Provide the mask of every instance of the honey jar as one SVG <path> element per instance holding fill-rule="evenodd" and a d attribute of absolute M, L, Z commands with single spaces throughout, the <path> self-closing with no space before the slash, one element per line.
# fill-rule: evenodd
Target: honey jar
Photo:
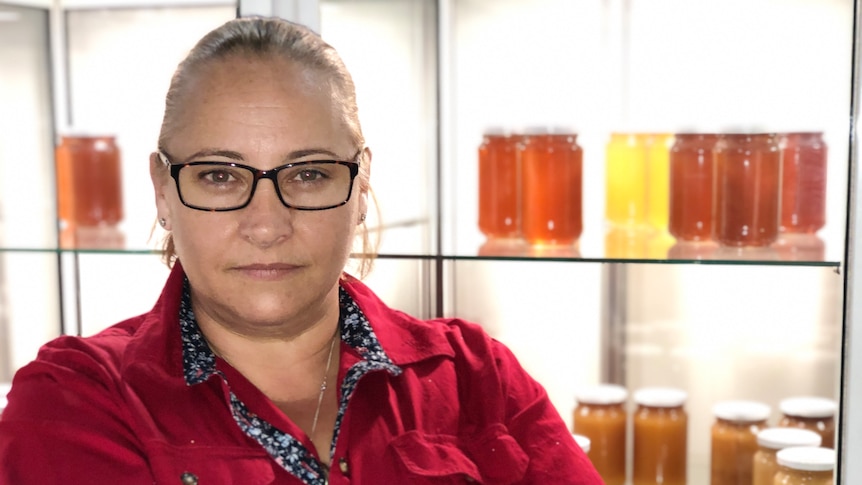
<path fill-rule="evenodd" d="M 669 177 L 669 232 L 680 241 L 703 241 L 711 239 L 713 198 L 713 167 L 712 150 L 718 138 L 715 134 L 678 133 L 669 155 L 670 172 Z"/>
<path fill-rule="evenodd" d="M 677 388 L 643 388 L 634 393 L 633 399 L 637 407 L 633 416 L 634 442 L 633 485 L 685 485 L 687 470 L 687 437 L 688 417 L 684 407 L 688 393 Z"/>
<path fill-rule="evenodd" d="M 752 485 L 753 459 L 757 449 L 757 434 L 767 427 L 767 422 L 771 409 L 768 405 L 751 401 L 721 401 L 713 407 L 715 421 L 711 429 L 711 485 Z"/>
<path fill-rule="evenodd" d="M 627 413 L 624 406 L 629 393 L 623 386 L 603 384 L 582 389 L 576 394 L 577 404 L 573 415 L 574 432 L 589 438 L 591 446 L 589 458 L 604 481 L 606 485 L 623 485 L 626 477 L 626 441 Z"/>
<path fill-rule="evenodd" d="M 502 128 L 489 128 L 484 132 L 482 142 L 478 150 L 478 193 L 479 197 L 478 224 L 480 231 L 489 238 L 513 238 L 519 236 L 520 226 L 519 201 L 519 169 L 517 161 L 517 143 L 520 137 L 505 132 Z"/>
<path fill-rule="evenodd" d="M 734 247 L 747 246 L 767 246 L 777 240 L 780 216 L 781 156 L 775 133 L 735 133 L 720 135 L 713 149 L 714 177 L 713 236 L 721 244 Z"/>
<path fill-rule="evenodd" d="M 834 448 L 835 436 L 835 414 L 837 410 L 837 403 L 833 400 L 820 397 L 793 397 L 782 400 L 779 405 L 782 415 L 777 426 L 809 429 L 818 433 L 822 439 L 822 446 L 828 448 Z"/>
<path fill-rule="evenodd" d="M 521 172 L 521 232 L 525 240 L 532 245 L 569 245 L 577 242 L 583 230 L 582 207 L 582 196 L 583 152 L 577 141 L 577 135 L 572 129 L 556 128 L 545 131 L 533 127 L 524 137 L 518 146 Z"/>
<path fill-rule="evenodd" d="M 779 467 L 772 485 L 834 485 L 833 475 L 836 457 L 835 451 L 829 448 L 817 447 L 791 447 L 779 451 L 776 456 Z"/>
<path fill-rule="evenodd" d="M 796 428 L 786 428 L 777 427 L 764 429 L 757 434 L 758 449 L 754 456 L 753 463 L 753 480 L 752 485 L 773 485 L 774 478 L 778 468 L 776 457 L 778 451 L 785 448 L 802 446 L 817 447 L 822 443 L 820 435 L 811 430 Z"/>

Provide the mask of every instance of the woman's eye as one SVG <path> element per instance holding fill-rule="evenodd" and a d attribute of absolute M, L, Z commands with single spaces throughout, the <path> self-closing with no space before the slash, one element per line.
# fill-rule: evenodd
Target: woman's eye
<path fill-rule="evenodd" d="M 294 180 L 302 182 L 311 182 L 318 181 L 322 179 L 326 178 L 325 174 L 320 171 L 316 169 L 303 169 L 296 173 Z"/>
<path fill-rule="evenodd" d="M 233 178 L 231 173 L 227 171 L 223 170 L 212 170 L 202 174 L 201 178 L 208 182 L 216 184 L 222 184 L 230 182 Z"/>

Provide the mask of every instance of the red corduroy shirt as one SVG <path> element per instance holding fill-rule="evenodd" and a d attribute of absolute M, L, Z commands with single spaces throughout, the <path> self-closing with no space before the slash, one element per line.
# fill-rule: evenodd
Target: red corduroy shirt
<path fill-rule="evenodd" d="M 191 386 L 185 377 L 179 312 L 183 294 L 184 273 L 177 263 L 154 309 L 88 338 L 62 337 L 43 346 L 36 360 L 17 372 L 0 425 L 0 483 L 5 485 L 100 484 L 305 484 L 237 423 L 230 398 L 239 398 L 249 411 L 295 439 L 317 459 L 309 438 L 270 402 L 258 389 L 219 358 L 216 363 L 219 373 Z M 364 284 L 347 275 L 340 284 L 367 320 L 379 345 L 400 372 L 374 371 L 363 373 L 347 398 L 342 394 L 343 407 L 328 479 L 330 484 L 453 484 L 458 483 L 599 485 L 603 483 L 550 402 L 544 389 L 524 371 L 510 351 L 474 324 L 455 319 L 419 320 L 386 306 Z M 341 342 L 339 383 L 364 359 L 361 351 Z"/>

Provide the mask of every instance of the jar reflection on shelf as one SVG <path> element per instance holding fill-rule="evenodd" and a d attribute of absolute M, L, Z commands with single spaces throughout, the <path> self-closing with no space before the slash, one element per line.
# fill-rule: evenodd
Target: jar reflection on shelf
<path fill-rule="evenodd" d="M 91 249 L 116 250 L 125 248 L 125 235 L 117 226 L 111 225 L 100 225 L 96 226 L 72 226 L 64 228 L 60 231 L 60 248 L 67 249 Z"/>
<path fill-rule="evenodd" d="M 825 261 L 825 242 L 817 234 L 811 233 L 793 233 L 781 232 L 777 240 L 772 246 L 778 254 L 779 258 L 783 261 Z"/>
<path fill-rule="evenodd" d="M 677 240 L 670 248 L 667 253 L 667 259 L 680 260 L 706 260 L 715 259 L 715 253 L 719 246 L 717 243 L 711 240 L 695 241 Z"/>
<path fill-rule="evenodd" d="M 506 257 L 521 257 L 526 256 L 529 248 L 525 241 L 519 238 L 489 238 L 479 247 L 477 252 L 478 256 L 487 256 L 491 257 L 495 256 Z"/>
<path fill-rule="evenodd" d="M 605 235 L 605 257 L 613 259 L 643 259 L 647 257 L 647 243 L 653 231 L 647 225 L 621 225 L 611 224 L 608 229 Z"/>
<path fill-rule="evenodd" d="M 713 253 L 712 259 L 717 260 L 763 261 L 779 261 L 780 257 L 778 251 L 774 248 L 770 246 L 731 246 L 719 245 Z"/>

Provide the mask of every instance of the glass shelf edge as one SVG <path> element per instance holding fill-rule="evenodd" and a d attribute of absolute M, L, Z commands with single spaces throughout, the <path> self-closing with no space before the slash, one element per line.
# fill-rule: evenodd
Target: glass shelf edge
<path fill-rule="evenodd" d="M 378 259 L 442 260 L 447 261 L 487 261 L 492 262 L 515 261 L 584 263 L 617 264 L 699 265 L 761 266 L 792 266 L 841 268 L 842 261 L 801 261 L 779 260 L 741 260 L 719 259 L 660 259 L 638 258 L 609 258 L 534 256 L 511 256 L 432 254 L 381 253 L 374 256 Z M 106 254 L 161 255 L 161 251 L 153 249 L 100 249 L 78 248 L 36 248 L 14 247 L 0 247 L 0 253 L 45 253 L 68 254 Z M 358 258 L 360 254 L 354 254 L 350 257 Z"/>

